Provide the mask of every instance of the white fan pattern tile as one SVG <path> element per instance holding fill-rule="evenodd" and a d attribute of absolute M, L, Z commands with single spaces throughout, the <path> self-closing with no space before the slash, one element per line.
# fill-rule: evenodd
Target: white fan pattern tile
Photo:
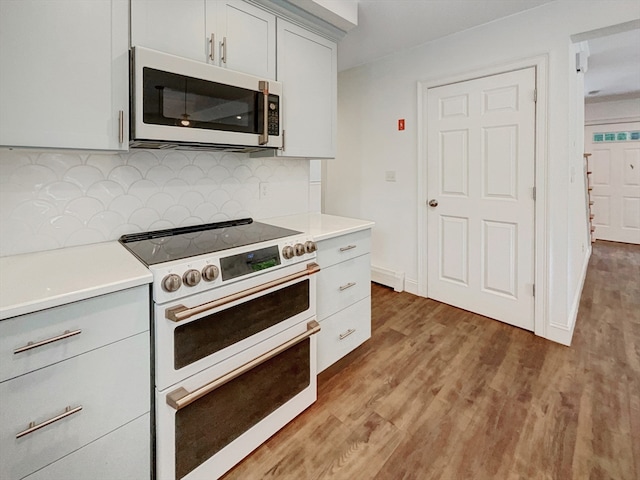
<path fill-rule="evenodd" d="M 123 234 L 246 217 L 260 218 L 307 212 L 309 207 L 309 161 L 300 159 L 253 159 L 243 154 L 188 152 L 169 152 L 142 150 L 119 155 L 105 154 L 42 152 L 2 149 L 0 155 L 0 256 L 4 256 L 114 240 Z M 269 183 L 267 196 L 260 198 L 260 185 L 264 182 Z"/>

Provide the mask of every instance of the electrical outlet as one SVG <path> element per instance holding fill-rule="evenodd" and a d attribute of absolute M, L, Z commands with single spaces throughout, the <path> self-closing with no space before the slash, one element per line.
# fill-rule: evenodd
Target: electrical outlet
<path fill-rule="evenodd" d="M 396 171 L 386 171 L 385 174 L 385 181 L 390 182 L 396 182 Z"/>
<path fill-rule="evenodd" d="M 267 182 L 261 182 L 259 185 L 259 198 L 262 199 L 268 198 L 270 195 L 270 190 L 269 183 Z"/>

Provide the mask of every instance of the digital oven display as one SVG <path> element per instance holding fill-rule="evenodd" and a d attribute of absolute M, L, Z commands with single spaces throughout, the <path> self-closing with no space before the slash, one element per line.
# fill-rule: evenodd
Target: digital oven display
<path fill-rule="evenodd" d="M 222 279 L 224 281 L 246 275 L 280 265 L 280 258 L 277 245 L 257 250 L 223 258 L 220 260 Z"/>

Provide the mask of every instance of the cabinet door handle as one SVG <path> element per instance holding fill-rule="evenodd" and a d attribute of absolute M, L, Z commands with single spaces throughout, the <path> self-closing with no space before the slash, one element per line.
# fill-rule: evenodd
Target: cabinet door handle
<path fill-rule="evenodd" d="M 47 339 L 37 342 L 29 342 L 25 345 L 14 350 L 14 354 L 17 354 L 33 349 L 55 342 L 77 335 L 82 332 L 81 328 L 73 331 L 66 330 L 63 334 Z"/>
<path fill-rule="evenodd" d="M 357 330 L 353 329 L 348 329 L 347 331 L 339 335 L 339 339 L 342 340 L 352 334 Z"/>
<path fill-rule="evenodd" d="M 25 430 L 16 434 L 16 439 L 23 437 L 53 423 L 63 419 L 82 410 L 83 408 L 82 406 L 78 406 L 74 408 L 67 406 L 64 412 L 54 417 L 39 424 L 35 424 L 35 422 L 30 422 L 29 427 Z"/>
<path fill-rule="evenodd" d="M 210 51 L 209 56 L 212 61 L 216 60 L 215 59 L 215 35 L 216 34 L 212 33 L 210 39 L 209 44 L 210 42 Z"/>
<path fill-rule="evenodd" d="M 118 117 L 118 136 L 119 142 L 120 144 L 124 143 L 124 112 L 123 110 L 119 110 Z"/>
<path fill-rule="evenodd" d="M 349 245 L 345 247 L 341 247 L 340 250 L 342 252 L 350 250 L 356 248 L 356 245 Z"/>
<path fill-rule="evenodd" d="M 342 291 L 343 291 L 356 285 L 356 282 L 350 282 L 346 284 L 339 287 L 339 290 Z"/>
<path fill-rule="evenodd" d="M 223 41 L 221 43 L 222 52 L 221 57 L 221 61 L 226 64 L 227 62 L 227 41 L 226 37 L 227 36 L 223 37 Z"/>

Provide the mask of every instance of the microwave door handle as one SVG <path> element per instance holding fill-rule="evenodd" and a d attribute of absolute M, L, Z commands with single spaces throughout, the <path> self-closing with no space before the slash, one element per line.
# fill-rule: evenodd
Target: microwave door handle
<path fill-rule="evenodd" d="M 268 125 L 268 109 L 269 103 L 268 99 L 269 93 L 269 82 L 265 81 L 259 81 L 259 90 L 261 90 L 263 94 L 263 133 L 259 137 L 259 145 L 265 145 L 269 142 Z"/>

